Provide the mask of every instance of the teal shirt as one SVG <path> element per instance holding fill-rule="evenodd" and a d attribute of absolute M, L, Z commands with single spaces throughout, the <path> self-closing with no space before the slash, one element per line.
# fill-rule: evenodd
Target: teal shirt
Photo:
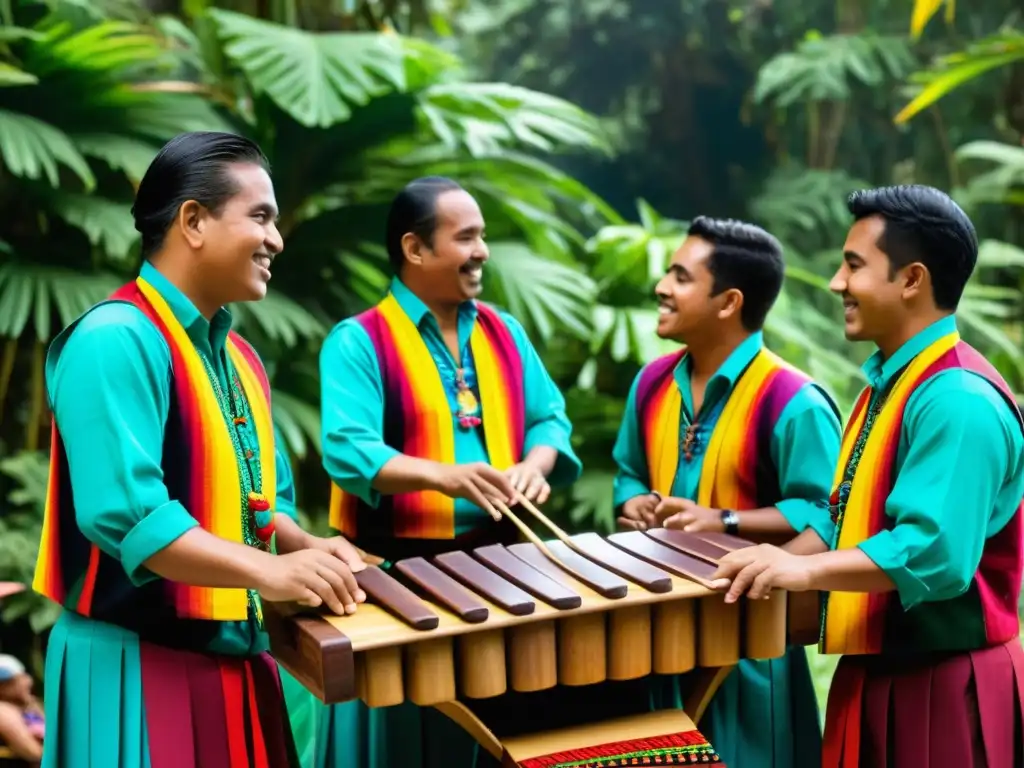
<path fill-rule="evenodd" d="M 940 372 L 918 387 L 907 401 L 896 458 L 896 482 L 886 501 L 886 513 L 894 523 L 893 527 L 863 541 L 859 548 L 894 581 L 905 610 L 925 601 L 943 601 L 965 593 L 978 569 L 986 540 L 999 532 L 1009 522 L 1024 497 L 1024 438 L 1015 414 L 999 392 L 985 378 L 960 368 Z M 955 317 L 949 316 L 924 329 L 885 361 L 879 351 L 862 366 L 870 385 L 876 392 L 884 390 L 891 380 L 931 343 L 956 330 Z"/>
<path fill-rule="evenodd" d="M 841 435 L 840 421 L 833 406 L 816 384 L 808 383 L 800 389 L 782 411 L 771 436 L 770 451 L 776 467 L 782 498 L 775 506 L 798 534 L 810 526 L 827 543 L 833 540 L 834 527 L 828 512 L 828 503 L 835 466 L 838 460 Z M 705 451 L 711 435 L 739 377 L 764 345 L 762 333 L 754 333 L 738 346 L 709 380 L 697 422 L 698 443 L 690 461 L 681 456 L 672 487 L 671 496 L 696 500 Z M 635 496 L 651 493 L 650 476 L 636 412 L 636 394 L 640 376 L 635 379 L 628 396 L 623 419 L 613 453 L 618 469 L 614 484 L 614 503 L 617 508 Z M 680 442 L 687 426 L 694 421 L 689 356 L 673 372 L 682 397 Z"/>
<path fill-rule="evenodd" d="M 84 536 L 108 555 L 120 561 L 133 584 L 141 585 L 158 577 L 142 564 L 198 523 L 179 501 L 170 499 L 161 468 L 165 425 L 171 398 L 171 360 L 169 346 L 154 324 L 136 307 L 122 302 L 111 302 L 92 309 L 55 339 L 46 355 L 47 394 L 66 449 L 78 525 Z M 208 322 L 184 295 L 146 261 L 140 275 L 161 294 L 195 346 L 210 357 L 222 386 L 228 387 L 225 342 L 232 323 L 231 313 L 223 307 Z M 224 623 L 208 648 L 211 653 L 247 655 L 267 650 L 266 636 L 253 620 Z M 258 444 L 250 426 L 243 439 L 258 452 Z"/>
<path fill-rule="evenodd" d="M 297 523 L 296 497 L 293 473 L 285 440 L 276 426 L 274 430 L 275 439 L 276 495 L 275 512 L 285 514 Z"/>
<path fill-rule="evenodd" d="M 380 369 L 370 337 L 356 318 L 347 318 L 334 327 L 325 340 L 320 356 L 323 463 L 328 476 L 341 488 L 376 508 L 381 496 L 371 485 L 382 467 L 400 452 L 383 442 L 384 400 Z M 554 487 L 574 483 L 581 471 L 581 464 L 570 444 L 572 427 L 565 413 L 565 400 L 547 372 L 520 323 L 503 311 L 501 316 L 516 343 L 523 365 L 526 431 L 523 457 L 537 446 L 549 446 L 559 453 L 548 482 Z M 424 303 L 396 278 L 389 287 L 398 303 L 419 330 L 441 376 L 451 406 L 456 464 L 489 461 L 482 428 L 462 429 L 456 419 L 458 408 L 453 385 L 456 364 L 442 337 L 437 321 Z M 478 394 L 476 373 L 469 345 L 477 314 L 475 302 L 469 301 L 460 306 L 458 317 L 458 339 L 466 384 Z M 488 513 L 461 497 L 455 505 L 457 535 L 490 520 Z"/>

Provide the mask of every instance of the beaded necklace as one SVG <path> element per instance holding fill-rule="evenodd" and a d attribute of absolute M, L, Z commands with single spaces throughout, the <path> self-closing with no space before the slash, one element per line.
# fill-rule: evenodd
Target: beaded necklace
<path fill-rule="evenodd" d="M 224 360 L 228 379 L 231 383 L 230 394 L 225 392 L 211 362 L 203 352 L 197 350 L 208 377 L 211 382 L 222 414 L 228 426 L 241 482 L 239 502 L 242 519 L 243 540 L 246 545 L 269 552 L 274 531 L 273 514 L 268 501 L 262 493 L 262 473 L 257 450 L 250 442 L 251 434 L 245 427 L 248 423 L 245 393 L 234 369 L 226 355 Z M 262 628 L 262 611 L 258 593 L 247 589 L 250 611 Z"/>
<path fill-rule="evenodd" d="M 435 354 L 432 356 L 443 380 L 448 380 L 455 396 L 457 407 L 455 414 L 459 427 L 463 430 L 469 430 L 482 424 L 480 403 L 473 390 L 468 384 L 465 377 L 465 368 L 461 366 L 450 366 L 448 362 Z M 467 349 L 463 354 L 469 354 Z"/>
<path fill-rule="evenodd" d="M 830 505 L 830 515 L 836 526 L 836 531 L 835 535 L 837 540 L 844 518 L 847 505 L 852 489 L 852 483 L 862 457 L 866 443 L 874 423 L 885 404 L 889 394 L 891 385 L 881 392 L 872 392 L 865 420 L 858 435 L 857 440 L 845 467 L 843 479 L 837 491 L 837 498 L 836 503 Z M 898 377 L 894 376 L 893 383 Z"/>

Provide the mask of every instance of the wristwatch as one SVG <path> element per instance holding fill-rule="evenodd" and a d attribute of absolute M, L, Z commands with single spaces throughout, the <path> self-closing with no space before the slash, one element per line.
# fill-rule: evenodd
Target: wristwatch
<path fill-rule="evenodd" d="M 721 520 L 724 526 L 726 534 L 737 535 L 739 532 L 739 518 L 737 512 L 732 510 L 724 509 L 721 512 Z"/>

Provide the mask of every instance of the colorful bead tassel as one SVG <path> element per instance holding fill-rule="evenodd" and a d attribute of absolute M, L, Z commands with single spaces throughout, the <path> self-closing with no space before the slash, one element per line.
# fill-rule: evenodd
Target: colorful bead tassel
<path fill-rule="evenodd" d="M 275 530 L 274 517 L 269 502 L 263 494 L 256 492 L 250 492 L 248 496 L 248 506 L 254 517 L 256 536 L 265 544 L 269 544 Z"/>

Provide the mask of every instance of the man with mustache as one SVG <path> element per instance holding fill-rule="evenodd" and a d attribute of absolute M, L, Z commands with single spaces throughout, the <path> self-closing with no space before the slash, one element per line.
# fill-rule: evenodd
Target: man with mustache
<path fill-rule="evenodd" d="M 540 505 L 548 498 L 551 485 L 573 483 L 582 468 L 570 445 L 571 428 L 562 398 L 521 326 L 510 316 L 478 301 L 487 253 L 482 212 L 474 198 L 451 179 L 432 177 L 413 180 L 394 198 L 387 221 L 386 245 L 394 277 L 385 298 L 371 310 L 337 324 L 325 341 L 321 354 L 323 464 L 332 482 L 330 523 L 362 549 L 389 562 L 513 540 L 517 531 L 500 516 L 491 499 L 514 506 L 517 492 Z M 318 765 L 351 768 L 362 766 L 468 766 L 477 746 L 466 733 L 432 709 L 421 710 L 410 704 L 371 712 L 359 701 L 331 708 Z"/>
<path fill-rule="evenodd" d="M 284 715 L 279 678 L 262 624 L 262 600 L 297 601 L 342 613 L 363 599 L 351 571 L 365 566 L 344 540 L 312 538 L 276 509 L 275 449 L 268 378 L 256 351 L 233 330 L 228 304 L 264 298 L 272 264 L 283 247 L 273 186 L 263 154 L 249 139 L 225 133 L 201 132 L 179 135 L 160 150 L 141 181 L 132 210 L 145 258 L 138 277 L 81 316 L 53 341 L 46 360 L 46 383 L 53 420 L 49 483 L 34 588 L 63 607 L 47 643 L 44 699 L 47 730 L 42 757 L 43 768 L 228 768 L 241 765 L 294 766 L 294 747 Z"/>
<path fill-rule="evenodd" d="M 759 227 L 736 221 L 698 217 L 656 288 L 659 305 L 658 335 L 687 345 L 645 366 L 631 388 L 614 455 L 619 467 L 614 491 L 622 526 L 642 529 L 660 525 L 683 530 L 728 532 L 752 540 L 788 540 L 802 532 L 824 548 L 833 535 L 827 511 L 828 477 L 839 450 L 840 423 L 836 407 L 818 385 L 765 349 L 761 330 L 783 284 L 782 249 L 776 239 Z M 715 696 L 699 727 L 727 764 L 751 768 L 817 767 L 821 740 L 817 706 L 804 649 L 794 645 L 782 659 L 764 661 L 742 660 Z M 661 707 L 681 704 L 676 678 L 667 680 L 659 701 Z"/>
<path fill-rule="evenodd" d="M 842 654 L 830 689 L 822 764 L 827 768 L 995 768 L 1021 765 L 1024 760 L 1024 652 L 1019 635 L 1018 604 L 1024 567 L 1024 424 L 1010 388 L 989 362 L 959 338 L 954 314 L 977 261 L 978 240 L 971 220 L 945 193 L 925 186 L 898 186 L 854 192 L 847 203 L 854 218 L 831 289 L 843 298 L 846 337 L 875 343 L 877 351 L 863 366 L 869 385 L 858 400 L 845 432 L 830 503 L 837 533 L 828 552 L 791 554 L 766 545 L 730 554 L 715 574 L 731 602 L 744 594 L 758 600 L 771 588 L 824 591 L 821 651 Z"/>

